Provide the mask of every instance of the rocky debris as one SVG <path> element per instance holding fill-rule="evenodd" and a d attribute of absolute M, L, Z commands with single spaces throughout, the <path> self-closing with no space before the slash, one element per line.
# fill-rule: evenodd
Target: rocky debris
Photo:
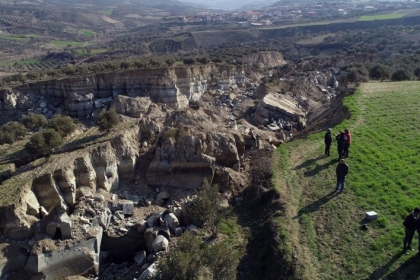
<path fill-rule="evenodd" d="M 72 222 L 70 218 L 67 213 L 68 207 L 61 201 L 59 201 L 56 207 L 45 217 L 45 221 L 47 225 L 45 231 L 47 235 L 53 238 L 66 239 L 72 239 Z"/>
<path fill-rule="evenodd" d="M 78 260 L 85 262 L 79 269 L 91 269 L 96 276 L 101 251 L 100 279 L 113 279 L 134 270 L 139 275 L 146 272 L 160 256 L 164 255 L 172 243 L 187 230 L 197 235 L 200 229 L 191 224 L 192 217 L 188 217 L 188 207 L 195 196 L 196 191 L 206 183 L 217 183 L 223 194 L 223 206 L 243 203 L 242 192 L 251 183 L 247 173 L 254 159 L 248 157 L 254 152 L 263 152 L 277 147 L 305 127 L 310 106 L 324 104 L 334 93 L 334 73 L 329 74 L 312 72 L 304 77 L 286 77 L 279 79 L 284 84 L 294 82 L 312 86 L 291 92 L 274 89 L 263 89 L 259 82 L 251 81 L 233 66 L 215 73 L 213 79 L 209 74 L 207 66 L 185 69 L 154 71 L 156 81 L 150 81 L 151 74 L 131 80 L 116 74 L 108 81 L 101 75 L 85 77 L 69 90 L 65 88 L 71 80 L 57 82 L 44 90 L 31 85 L 34 91 L 23 97 L 24 89 L 3 91 L 0 106 L 13 116 L 17 114 L 28 104 L 34 104 L 34 111 L 51 114 L 64 109 L 78 116 L 99 110 L 109 103 L 121 114 L 127 130 L 119 132 L 105 141 L 99 141 L 87 148 L 82 144 L 54 156 L 54 160 L 27 172 L 20 197 L 4 209 L 0 223 L 2 234 L 20 243 L 21 252 L 11 259 L 16 260 L 16 269 L 20 269 L 27 263 L 27 272 L 39 272 L 59 278 L 69 273 L 78 273 Z M 282 62 L 273 54 L 273 61 L 256 58 L 253 63 L 268 64 Z M 198 108 L 186 108 L 189 100 L 197 100 Z M 10 172 L 13 180 L 20 182 L 20 172 Z M 311 92 L 322 93 L 315 98 L 310 97 Z M 59 96 L 53 96 L 57 89 L 62 91 Z M 67 105 L 60 104 L 61 100 L 69 100 Z M 61 271 L 57 271 L 60 265 L 67 266 Z M 208 87 L 207 81 L 211 81 L 213 87 Z M 30 251 L 30 260 L 26 257 Z M 117 264 L 117 260 L 125 260 Z M 52 264 L 50 269 L 46 263 Z"/>

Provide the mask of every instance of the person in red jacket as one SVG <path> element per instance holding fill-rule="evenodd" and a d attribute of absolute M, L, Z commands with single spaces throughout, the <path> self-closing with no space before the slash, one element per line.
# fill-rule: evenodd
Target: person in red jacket
<path fill-rule="evenodd" d="M 346 141 L 344 145 L 343 156 L 343 158 L 347 158 L 349 155 L 349 149 L 351 142 L 351 134 L 349 130 L 345 128 L 344 133 L 346 137 Z"/>

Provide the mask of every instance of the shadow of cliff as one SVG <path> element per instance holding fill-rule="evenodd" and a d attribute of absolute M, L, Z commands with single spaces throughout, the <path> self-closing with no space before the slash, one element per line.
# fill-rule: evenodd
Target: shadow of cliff
<path fill-rule="evenodd" d="M 28 279 L 24 271 L 25 264 L 29 256 L 29 252 L 26 248 L 9 244 L 2 248 L 2 254 L 4 259 L 6 259 L 6 262 L 1 270 L 0 279 Z M 10 275 L 13 273 L 13 276 Z"/>
<path fill-rule="evenodd" d="M 287 253 L 283 251 L 285 247 L 285 236 L 281 229 L 280 220 L 285 207 L 280 195 L 273 183 L 271 170 L 267 168 L 272 160 L 271 154 L 266 151 L 259 150 L 253 152 L 250 156 L 255 160 L 250 168 L 250 172 L 252 181 L 243 193 L 243 200 L 241 204 L 233 209 L 238 224 L 249 231 L 248 241 L 246 247 L 246 252 L 240 260 L 237 271 L 237 279 L 260 279 L 271 280 L 293 279 L 295 271 Z"/>
<path fill-rule="evenodd" d="M 71 152 L 77 150 L 87 148 L 85 147 L 90 146 L 93 144 L 105 142 L 109 141 L 109 139 L 104 139 L 95 143 L 92 143 L 103 137 L 107 134 L 100 134 L 98 135 L 93 135 L 72 141 L 62 146 L 57 150 L 56 154 L 58 154 L 66 152 Z"/>

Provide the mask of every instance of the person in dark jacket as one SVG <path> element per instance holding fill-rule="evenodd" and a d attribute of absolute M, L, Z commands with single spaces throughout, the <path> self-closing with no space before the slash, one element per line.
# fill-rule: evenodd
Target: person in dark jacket
<path fill-rule="evenodd" d="M 403 243 L 403 249 L 404 253 L 408 254 L 408 250 L 410 250 L 414 251 L 411 245 L 417 225 L 417 221 L 419 217 L 420 211 L 420 209 L 416 207 L 411 213 L 407 215 L 407 216 L 404 220 L 403 224 L 405 228 L 405 235 Z"/>
<path fill-rule="evenodd" d="M 347 139 L 346 138 L 344 132 L 340 132 L 339 134 L 335 136 L 336 138 L 337 144 L 338 160 L 340 161 L 342 158 L 343 157 L 344 145 Z"/>
<path fill-rule="evenodd" d="M 332 142 L 332 137 L 331 133 L 332 129 L 330 127 L 325 134 L 324 138 L 325 148 L 325 154 L 326 156 L 330 156 L 330 149 Z"/>
<path fill-rule="evenodd" d="M 345 143 L 344 144 L 343 154 L 343 158 L 345 158 L 349 157 L 349 149 L 351 142 L 351 134 L 349 130 L 347 129 L 345 129 L 344 132 L 346 139 Z"/>
<path fill-rule="evenodd" d="M 345 162 L 344 159 L 340 159 L 340 160 L 336 168 L 336 174 L 337 180 L 335 192 L 336 190 L 337 192 L 340 188 L 340 193 L 342 193 L 345 187 L 345 179 L 349 171 L 349 167 L 348 166 Z"/>

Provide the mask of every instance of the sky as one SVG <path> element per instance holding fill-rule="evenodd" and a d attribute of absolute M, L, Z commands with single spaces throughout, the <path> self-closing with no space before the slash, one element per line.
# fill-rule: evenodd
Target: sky
<path fill-rule="evenodd" d="M 212 8 L 216 8 L 231 9 L 243 7 L 243 6 L 251 4 L 261 4 L 261 6 L 264 6 L 269 5 L 278 1 L 279 0 L 182 0 L 186 2 L 197 3 L 212 7 Z"/>

